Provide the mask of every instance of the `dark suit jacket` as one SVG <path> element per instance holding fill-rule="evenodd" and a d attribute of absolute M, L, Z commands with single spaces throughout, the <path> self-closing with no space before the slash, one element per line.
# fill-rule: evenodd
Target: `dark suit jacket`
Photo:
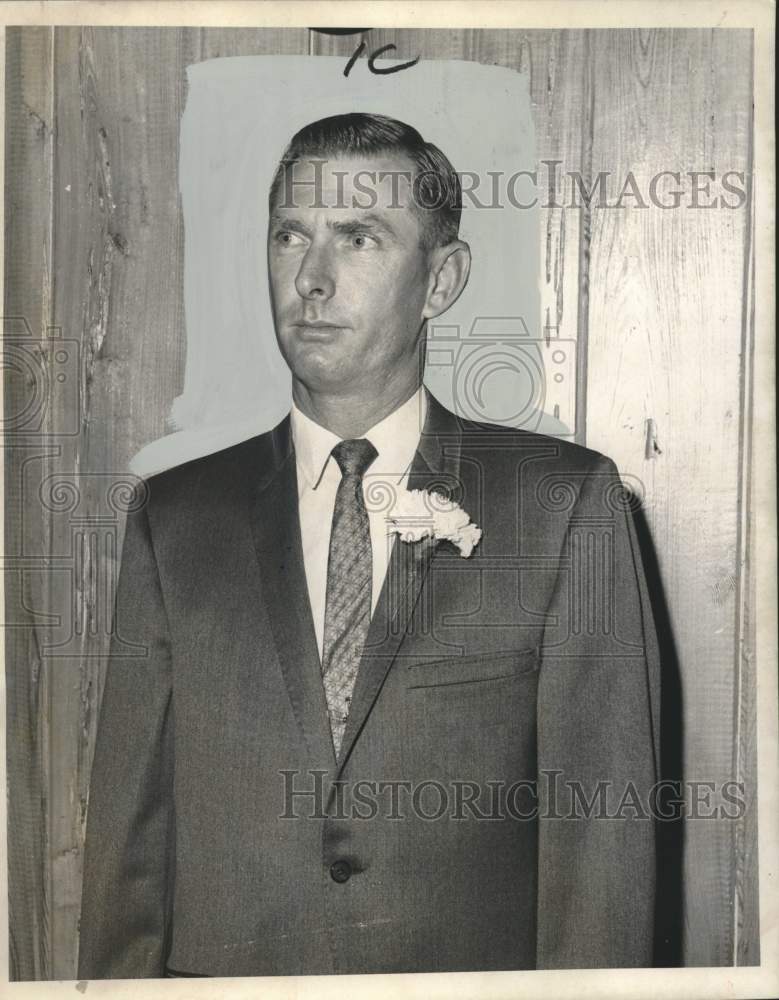
<path fill-rule="evenodd" d="M 574 801 L 568 782 L 579 782 L 588 801 L 606 781 L 611 814 L 630 784 L 644 803 L 656 778 L 659 691 L 657 647 L 634 531 L 614 463 L 596 452 L 541 435 L 460 421 L 432 398 L 408 488 L 449 487 L 485 534 L 471 558 L 463 559 L 449 543 L 396 543 L 365 648 L 340 761 L 334 759 L 302 559 L 294 456 L 287 418 L 273 431 L 149 479 L 149 502 L 128 517 L 110 663 L 103 697 L 89 803 L 79 969 L 79 978 L 161 976 L 165 972 L 225 976 L 629 966 L 651 964 L 655 869 L 653 821 L 625 804 L 617 818 L 566 818 Z M 377 807 L 351 808 L 358 781 Z M 145 656 L 128 656 L 129 643 L 144 644 Z M 538 779 L 536 811 L 528 783 Z"/>

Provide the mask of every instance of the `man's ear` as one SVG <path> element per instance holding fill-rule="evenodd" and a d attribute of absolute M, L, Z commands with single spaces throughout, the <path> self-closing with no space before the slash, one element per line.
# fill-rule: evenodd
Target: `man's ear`
<path fill-rule="evenodd" d="M 430 276 L 427 298 L 422 313 L 422 319 L 432 319 L 442 314 L 454 304 L 467 284 L 471 262 L 470 246 L 459 239 L 444 246 L 435 248 L 431 253 Z"/>

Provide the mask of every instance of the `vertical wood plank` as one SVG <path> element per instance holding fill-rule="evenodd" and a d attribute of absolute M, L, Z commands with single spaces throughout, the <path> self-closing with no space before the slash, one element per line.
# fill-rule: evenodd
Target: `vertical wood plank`
<path fill-rule="evenodd" d="M 536 134 L 538 169 L 536 191 L 540 204 L 539 257 L 541 264 L 540 300 L 542 329 L 533 333 L 543 340 L 547 352 L 563 350 L 571 358 L 570 377 L 576 384 L 559 386 L 549 377 L 557 366 L 546 362 L 551 416 L 562 416 L 554 410 L 556 394 L 569 400 L 562 414 L 576 441 L 584 440 L 586 327 L 580 314 L 581 291 L 586 287 L 588 258 L 580 249 L 587 232 L 587 211 L 567 205 L 563 179 L 567 170 L 582 170 L 582 159 L 586 154 L 586 126 L 589 110 L 589 67 L 586 32 L 561 30 L 540 31 L 467 31 L 462 58 L 510 68 L 528 75 Z"/>
<path fill-rule="evenodd" d="M 287 28 L 283 29 L 259 28 L 230 29 L 202 28 L 200 32 L 200 47 L 198 61 L 205 59 L 255 55 L 304 55 L 308 53 L 308 31 L 304 28 Z"/>
<path fill-rule="evenodd" d="M 741 494 L 738 459 L 741 418 L 743 278 L 748 209 L 648 207 L 594 210 L 590 270 L 587 444 L 614 456 L 622 472 L 643 482 L 649 502 L 646 510 L 670 610 L 671 637 L 664 633 L 666 658 L 679 664 L 683 694 L 683 751 L 685 780 L 720 783 L 734 778 L 736 597 L 741 569 L 737 555 Z M 607 171 L 609 189 L 618 191 L 631 170 L 643 192 L 658 171 L 747 171 L 751 86 L 748 74 L 734 73 L 733 67 L 749 65 L 749 32 L 666 31 L 594 32 L 593 173 Z M 686 965 L 719 965 L 733 962 L 734 821 L 726 819 L 693 819 L 686 822 L 684 953 Z M 698 198 L 708 205 L 712 194 Z"/>
<path fill-rule="evenodd" d="M 745 252 L 741 399 L 739 552 L 740 567 L 737 633 L 737 738 L 734 745 L 736 775 L 744 790 L 745 810 L 737 825 L 734 841 L 735 917 L 735 965 L 760 965 L 757 770 L 757 741 L 756 600 L 756 540 L 753 528 L 755 485 L 753 475 L 753 380 L 755 336 L 754 279 L 754 242 L 755 207 L 751 202 Z M 747 175 L 751 177 L 753 166 L 754 116 L 750 120 L 750 144 Z M 751 78 L 754 87 L 754 51 L 752 51 Z"/>
<path fill-rule="evenodd" d="M 11 979 L 42 979 L 50 974 L 49 922 L 51 909 L 48 826 L 50 746 L 50 673 L 40 650 L 39 616 L 34 612 L 45 605 L 46 582 L 41 571 L 43 512 L 26 510 L 21 482 L 25 465 L 39 466 L 46 449 L 45 440 L 31 432 L 48 430 L 45 339 L 50 322 L 51 200 L 53 101 L 52 29 L 43 27 L 25 30 L 6 29 L 6 130 L 5 134 L 6 192 L 4 337 L 3 350 L 4 387 L 5 535 L 4 559 L 6 646 L 6 744 L 7 748 L 9 972 Z M 39 391 L 40 412 L 26 410 Z"/>

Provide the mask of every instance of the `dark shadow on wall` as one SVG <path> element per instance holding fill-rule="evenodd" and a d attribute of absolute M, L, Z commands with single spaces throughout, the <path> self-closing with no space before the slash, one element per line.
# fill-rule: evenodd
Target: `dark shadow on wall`
<path fill-rule="evenodd" d="M 678 657 L 671 625 L 671 619 L 655 550 L 643 509 L 639 507 L 633 514 L 644 569 L 648 585 L 659 645 L 661 667 L 661 781 L 674 783 L 659 799 L 659 807 L 667 818 L 656 824 L 657 891 L 655 909 L 654 967 L 677 967 L 682 965 L 684 819 L 682 806 L 677 801 L 683 797 L 673 789 L 682 789 L 684 764 L 683 755 L 683 715 L 682 692 Z"/>

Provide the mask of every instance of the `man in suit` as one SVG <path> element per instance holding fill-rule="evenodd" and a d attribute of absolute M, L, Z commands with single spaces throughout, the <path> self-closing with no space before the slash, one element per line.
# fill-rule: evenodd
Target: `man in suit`
<path fill-rule="evenodd" d="M 408 125 L 378 115 L 352 114 L 317 121 L 294 136 L 271 188 L 268 260 L 276 334 L 293 376 L 292 413 L 270 432 L 149 479 L 147 502 L 128 517 L 116 609 L 116 634 L 145 648 L 144 657 L 124 657 L 115 643 L 105 685 L 90 793 L 79 965 L 79 977 L 278 975 L 634 966 L 651 964 L 655 869 L 653 822 L 647 806 L 658 768 L 658 657 L 649 602 L 632 523 L 614 462 L 594 451 L 528 431 L 471 423 L 446 410 L 421 386 L 426 322 L 451 306 L 467 282 L 471 251 L 459 237 L 460 181 L 446 157 Z M 452 516 L 443 494 L 468 515 Z M 425 509 L 407 516 L 413 499 Z"/>

